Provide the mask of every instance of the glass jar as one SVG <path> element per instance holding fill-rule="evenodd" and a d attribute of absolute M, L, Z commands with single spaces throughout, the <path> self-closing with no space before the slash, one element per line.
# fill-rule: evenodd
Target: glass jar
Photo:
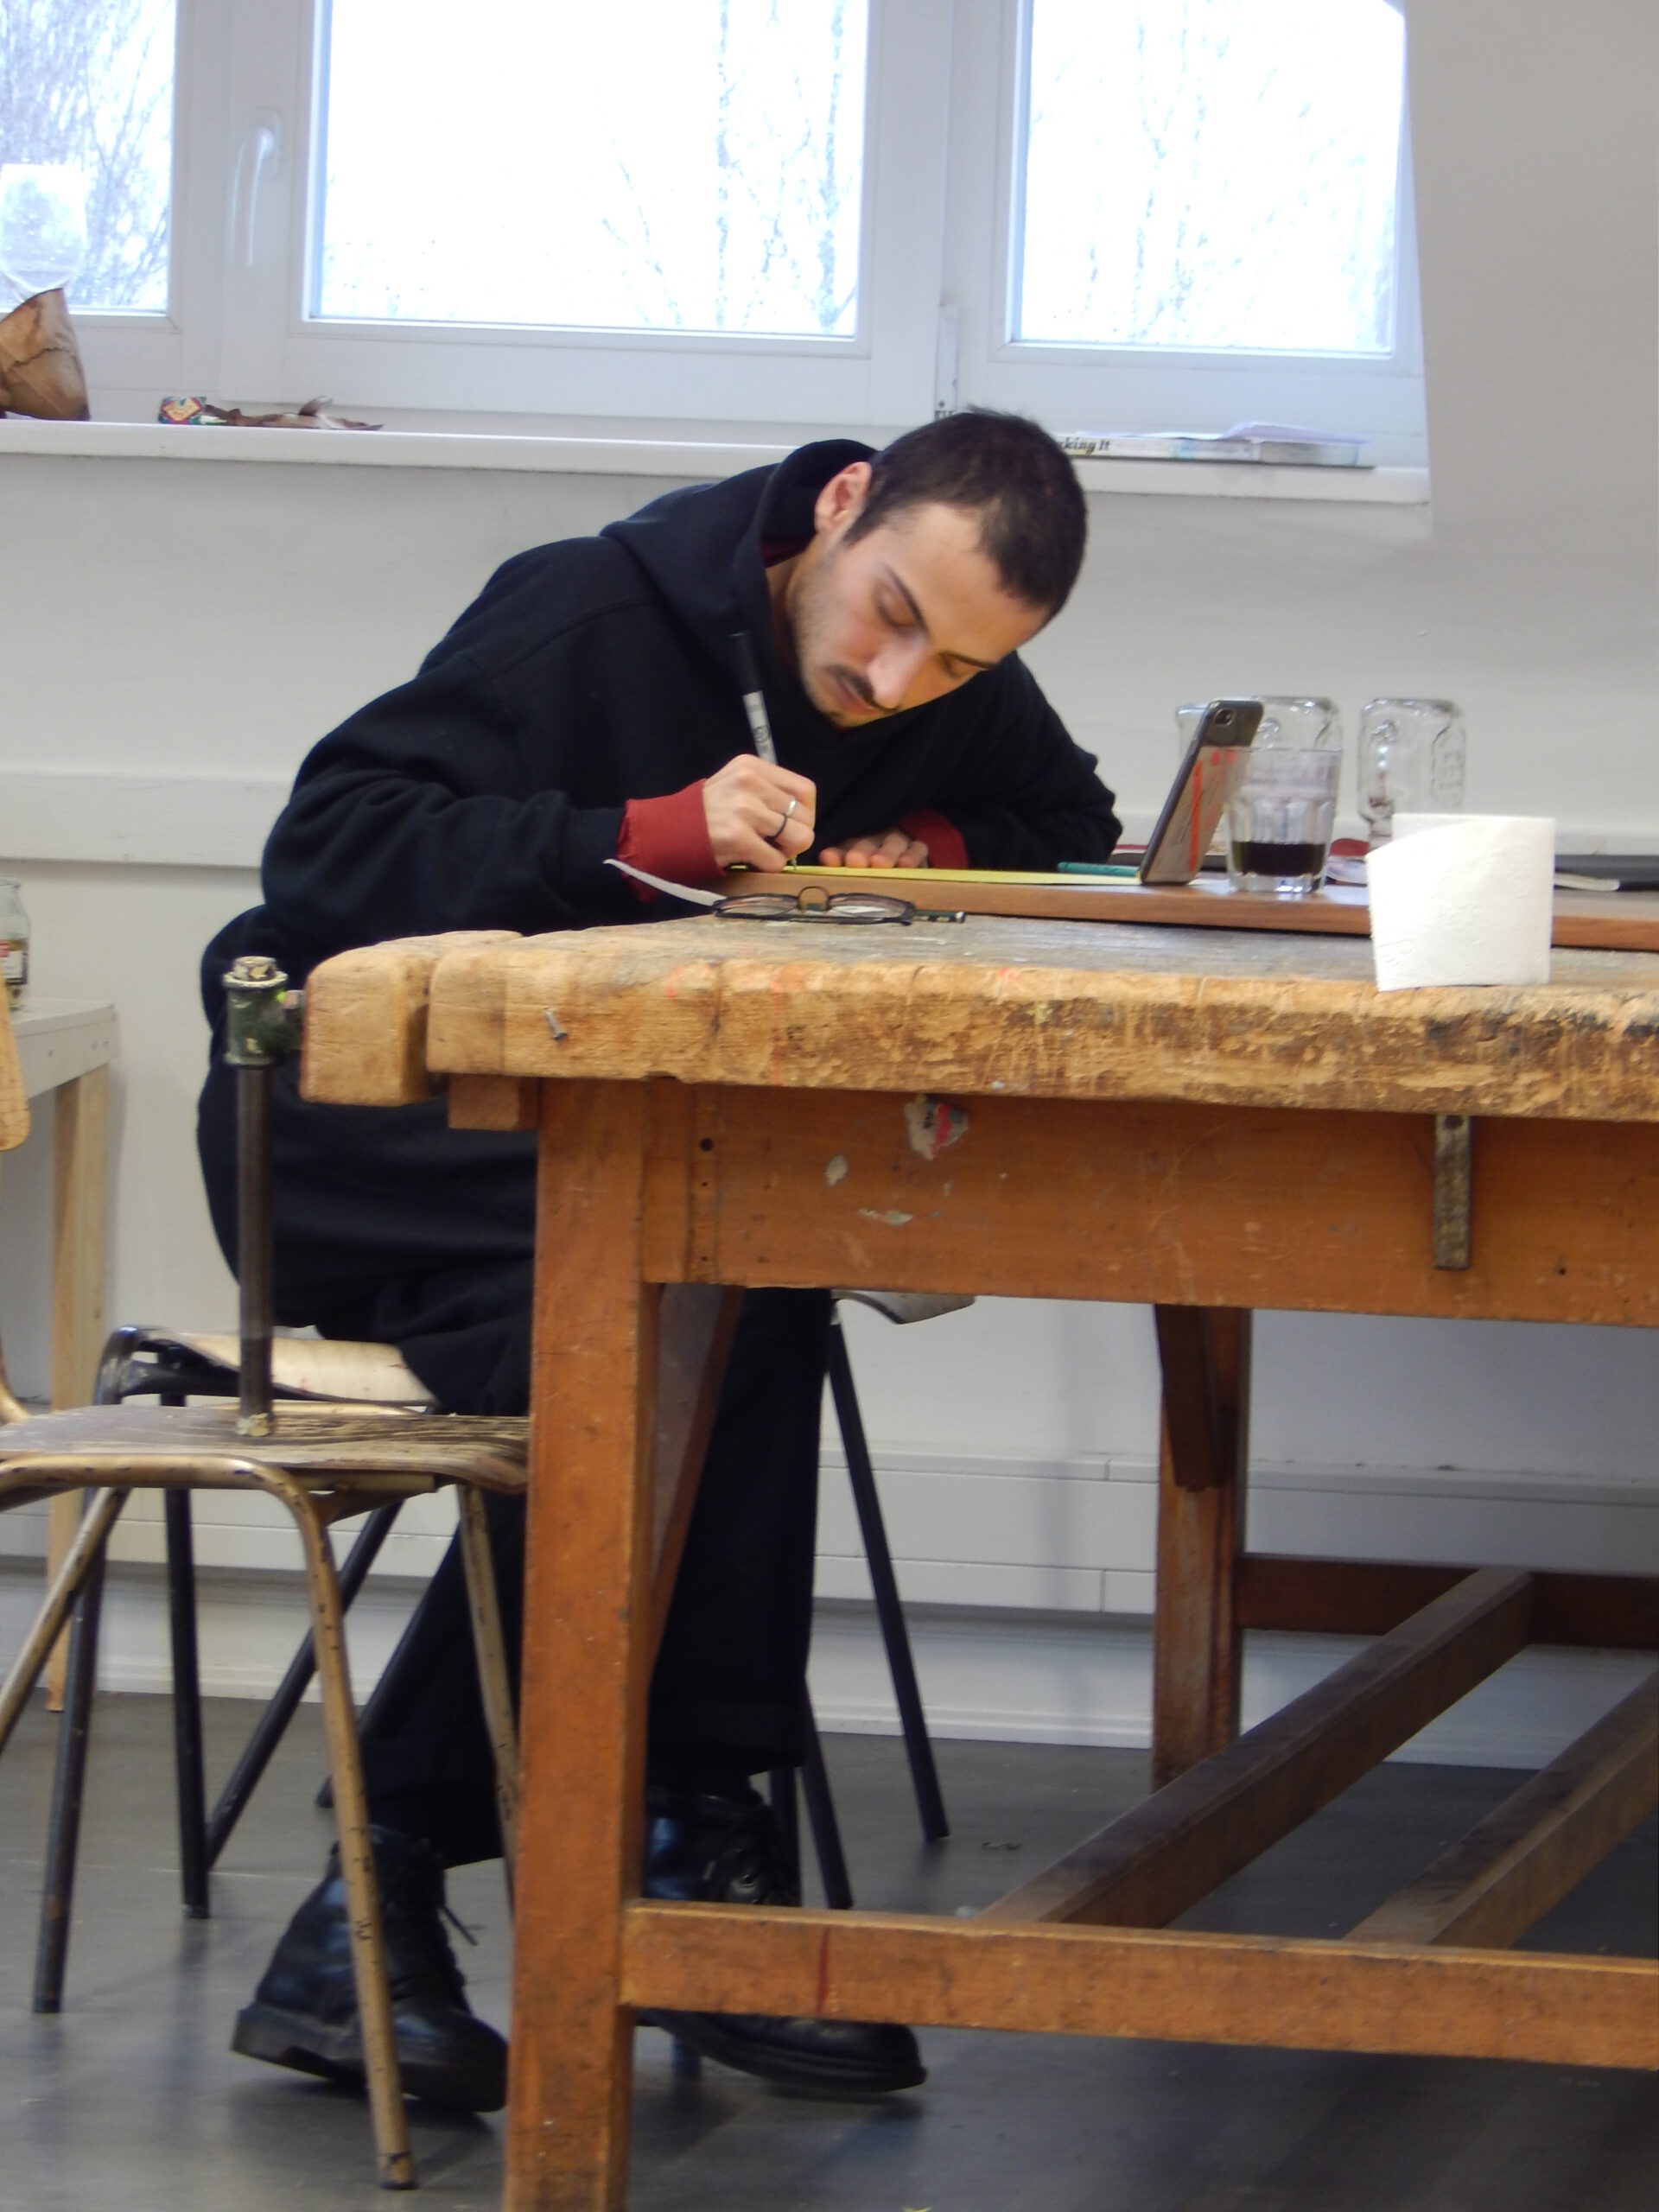
<path fill-rule="evenodd" d="M 10 1004 L 15 1010 L 23 1003 L 27 993 L 30 925 L 21 899 L 19 881 L 0 877 L 0 972 L 3 972 Z"/>

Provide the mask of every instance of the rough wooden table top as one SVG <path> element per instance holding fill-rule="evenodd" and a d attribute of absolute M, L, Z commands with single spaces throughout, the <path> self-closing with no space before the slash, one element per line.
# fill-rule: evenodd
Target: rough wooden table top
<path fill-rule="evenodd" d="M 884 892 L 928 906 L 962 908 L 974 914 L 1300 933 L 1370 937 L 1369 896 L 1363 888 L 1330 884 L 1304 899 L 1287 899 L 1236 892 L 1224 876 L 1201 875 L 1188 885 L 1159 886 L 1084 874 L 1045 874 L 979 871 L 870 872 L 792 865 L 786 881 L 792 887 L 816 886 L 830 892 L 862 889 Z M 1659 951 L 1659 893 L 1556 891 L 1551 937 L 1555 946 Z M 721 887 L 731 896 L 766 887 L 747 869 L 725 874 Z"/>
<path fill-rule="evenodd" d="M 550 934 L 404 940 L 339 956 L 315 970 L 308 989 L 306 1095 L 329 1103 L 397 1103 L 430 1094 L 432 1076 L 646 1080 L 783 1088 L 990 1093 L 1047 1097 L 1135 1097 L 1362 1110 L 1459 1112 L 1574 1119 L 1659 1121 L 1659 954 L 1557 950 L 1549 985 L 1377 993 L 1363 939 L 969 917 L 966 922 L 868 926 L 736 921 L 715 918 Z"/>

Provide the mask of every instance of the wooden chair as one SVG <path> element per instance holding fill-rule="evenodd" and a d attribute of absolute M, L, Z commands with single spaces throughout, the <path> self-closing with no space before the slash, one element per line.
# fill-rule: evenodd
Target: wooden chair
<path fill-rule="evenodd" d="M 78 1597 L 81 1599 L 63 1727 L 86 1734 L 99 1573 L 109 1531 L 134 1490 L 254 1489 L 278 1499 L 292 1515 L 301 1538 L 352 1935 L 353 1958 L 381 2186 L 406 2189 L 416 2183 L 400 2086 L 359 1749 L 346 1660 L 340 1586 L 327 1532 L 333 1522 L 453 1483 L 458 1490 L 468 1590 L 510 1853 L 514 1810 L 512 1712 L 482 1496 L 521 1491 L 525 1481 L 528 1423 L 365 1405 L 272 1404 L 269 1210 L 269 1084 L 291 1009 L 272 964 L 240 963 L 242 1000 L 233 988 L 231 1058 L 238 1065 L 242 1310 L 238 1400 L 178 1404 L 126 1402 L 31 1418 L 0 1376 L 0 1510 L 76 1490 L 92 1493 L 76 1537 L 0 1692 L 0 1747 L 3 1747 Z M 0 1150 L 16 1147 L 29 1132 L 9 1015 L 0 1005 Z"/>
<path fill-rule="evenodd" d="M 118 1330 L 105 1348 L 92 1409 L 31 1419 L 0 1379 L 0 1509 L 96 1482 L 94 1502 L 0 1696 L 2 1749 L 67 1618 L 74 1616 L 43 1886 L 34 2008 L 54 2012 L 60 2007 L 92 1709 L 105 1547 L 125 1498 L 141 1486 L 164 1492 L 182 1889 L 188 1913 L 207 1914 L 207 1878 L 315 1674 L 321 1675 L 333 1794 L 354 1924 L 365 1929 L 367 1949 L 355 1962 L 384 2185 L 414 2185 L 402 2113 L 373 1882 L 367 1916 L 357 1910 L 352 1869 L 364 1877 L 369 1843 L 356 1722 L 344 1660 L 344 1617 L 405 1498 L 452 1482 L 457 1486 L 463 1554 L 510 1866 L 516 1758 L 512 1712 L 482 1495 L 523 1489 L 527 1423 L 435 1414 L 424 1389 L 392 1347 L 271 1336 L 269 1092 L 270 1071 L 291 1047 L 298 1016 L 270 963 L 254 963 L 231 1054 L 238 1065 L 242 1334 L 238 1337 L 146 1327 Z M 281 1498 L 300 1523 L 314 1624 L 208 1814 L 205 1798 L 189 1492 L 197 1488 L 258 1488 Z M 938 1841 L 950 1834 L 845 1343 L 836 1318 L 830 1331 L 830 1377 L 925 1838 Z M 827 1772 L 809 1703 L 801 1790 L 829 1903 L 853 1904 Z M 896 1323 L 912 1323 L 972 1302 L 966 1298 L 847 1291 Z M 771 1791 L 791 1854 L 799 1857 L 794 1770 L 774 1774 Z M 366 1511 L 367 1522 L 337 1571 L 326 1528 Z M 29 1116 L 19 1084 L 14 1133 L 0 1118 L 0 1150 L 22 1141 Z M 385 2038 L 374 2026 L 379 2004 L 361 1999 L 366 1975 L 385 2001 Z M 8 1021 L 1 1056 L 15 1058 Z"/>
<path fill-rule="evenodd" d="M 208 1915 L 208 1879 L 314 1676 L 312 1641 L 303 1639 L 209 1809 L 206 1799 L 195 1626 L 195 1585 L 188 1492 L 168 1495 L 165 1535 L 171 1636 L 181 1878 L 184 1910 L 194 1918 Z M 828 1372 L 924 1839 L 938 1842 L 950 1833 L 852 1371 L 839 1317 L 832 1314 Z M 94 1395 L 100 1404 L 147 1395 L 168 1402 L 236 1393 L 239 1346 L 236 1337 L 149 1326 L 118 1329 L 107 1343 Z M 279 1337 L 272 1340 L 272 1383 L 276 1398 L 378 1404 L 430 1412 L 430 1395 L 391 1345 Z M 58 2010 L 73 1892 L 85 1734 L 73 1725 L 63 1732 L 43 1883 L 36 2010 Z M 828 1902 L 850 1907 L 852 1891 L 816 1723 L 809 1704 L 798 1788 Z M 394 1497 L 370 1513 L 339 1571 L 342 1608 L 348 1610 L 396 1520 L 402 1501 Z M 969 1305 L 970 1298 L 924 1294 L 836 1291 L 835 1302 L 856 1299 L 894 1324 L 909 1325 Z M 788 1768 L 770 1777 L 770 1793 L 792 1861 L 799 1864 L 798 1771 Z M 361 1718 L 365 1726 L 379 1699 L 396 1694 L 402 1645 L 393 1653 Z M 74 1633 L 92 1644 L 97 1637 L 96 1611 L 89 1608 Z M 83 1662 L 90 1678 L 94 1656 L 89 1649 Z"/>

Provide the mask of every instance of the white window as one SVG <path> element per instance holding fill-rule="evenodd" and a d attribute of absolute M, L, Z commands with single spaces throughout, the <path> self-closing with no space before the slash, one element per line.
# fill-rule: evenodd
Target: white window
<path fill-rule="evenodd" d="M 173 0 L 0 0 L 0 35 L 32 54 L 33 99 L 0 92 L 0 162 L 79 162 L 104 181 L 118 150 L 125 184 L 88 194 L 89 257 L 72 295 L 94 385 L 142 418 L 165 389 L 255 404 L 326 394 L 350 411 L 435 423 L 889 429 L 970 401 L 1024 408 L 1058 429 L 1222 428 L 1245 417 L 1369 433 L 1379 461 L 1421 461 L 1422 403 L 1403 105 L 1403 25 L 1395 0 L 179 0 L 175 129 L 165 92 Z M 172 162 L 171 266 L 163 182 Z"/>
<path fill-rule="evenodd" d="M 1395 0 L 1005 0 L 997 41 L 982 36 L 958 49 L 944 296 L 955 310 L 954 397 L 1027 410 L 1058 429 L 1222 429 L 1250 419 L 1368 435 L 1376 460 L 1421 466 L 1426 458 L 1414 254 L 1404 122 L 1404 24 Z"/>
<path fill-rule="evenodd" d="M 522 0 L 474 0 L 463 42 L 446 35 L 455 17 L 446 0 L 333 0 L 321 54 L 317 239 L 308 308 L 318 318 L 847 339 L 857 331 L 864 130 L 867 0 L 613 0 L 603 10 L 527 8 Z M 445 116 L 442 150 L 435 154 L 429 118 Z"/>
<path fill-rule="evenodd" d="M 0 311 L 34 292 L 70 283 L 78 311 L 164 313 L 168 302 L 168 221 L 171 191 L 175 32 L 174 0 L 0 0 Z"/>

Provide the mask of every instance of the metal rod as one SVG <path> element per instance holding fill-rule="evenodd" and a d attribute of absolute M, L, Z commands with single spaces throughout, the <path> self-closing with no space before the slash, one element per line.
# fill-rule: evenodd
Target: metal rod
<path fill-rule="evenodd" d="M 829 1779 L 809 1695 L 804 1698 L 804 1758 L 801 1773 L 801 1786 L 828 1908 L 834 1910 L 852 1910 L 854 1900 Z"/>
<path fill-rule="evenodd" d="M 261 1716 L 208 1816 L 206 1827 L 206 1859 L 209 1869 L 217 1863 L 251 1795 L 264 1774 L 314 1675 L 315 1668 L 314 1643 L 308 1635 L 297 1649 L 282 1681 Z M 396 1500 L 374 1510 L 356 1537 L 338 1576 L 342 1610 L 348 1608 L 397 1516 L 403 1501 Z"/>
<path fill-rule="evenodd" d="M 1437 1269 L 1465 1270 L 1472 1263 L 1472 1153 L 1474 1122 L 1471 1116 L 1441 1113 L 1434 1117 L 1433 1264 Z"/>
<path fill-rule="evenodd" d="M 842 1332 L 833 1313 L 829 1336 L 829 1378 L 848 1460 L 849 1477 L 870 1572 L 880 1627 L 887 1654 L 923 1832 L 927 1841 L 940 1841 L 950 1833 L 927 1728 L 879 1497 Z"/>
<path fill-rule="evenodd" d="M 270 1433 L 272 1397 L 271 1344 L 274 1294 L 270 1149 L 270 1109 L 272 1071 L 269 1067 L 244 1065 L 237 1068 L 238 1273 L 239 1289 L 240 1377 L 238 1427 L 245 1434 L 262 1435 Z"/>
<path fill-rule="evenodd" d="M 768 1797 L 777 1826 L 786 1866 L 798 1894 L 801 1888 L 802 1874 L 800 1845 L 799 1807 L 797 1770 L 790 1766 L 771 1770 L 768 1776 Z"/>
<path fill-rule="evenodd" d="M 170 1489 L 163 1494 L 173 1688 L 173 1713 L 182 1905 L 188 1917 L 204 1918 L 209 1915 L 208 1874 L 205 1828 L 205 1780 L 190 1494 L 186 1490 Z"/>
<path fill-rule="evenodd" d="M 80 1587 L 70 1639 L 63 1711 L 54 1775 L 37 1946 L 33 2008 L 38 2013 L 55 2014 L 60 2010 L 73 1898 L 79 1825 L 83 1802 L 97 1667 L 98 1637 L 105 1575 L 105 1554 L 101 1544 Z"/>

